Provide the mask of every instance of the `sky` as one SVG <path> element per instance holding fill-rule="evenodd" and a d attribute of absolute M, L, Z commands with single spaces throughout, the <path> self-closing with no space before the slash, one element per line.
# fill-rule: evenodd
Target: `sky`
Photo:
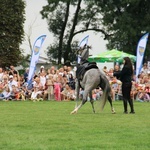
<path fill-rule="evenodd" d="M 46 20 L 43 20 L 41 15 L 40 12 L 43 9 L 41 8 L 47 4 L 47 1 L 45 0 L 25 0 L 26 2 L 26 10 L 25 8 L 26 16 L 26 20 L 24 26 L 25 33 L 28 35 L 30 34 L 31 36 L 31 44 L 33 45 L 36 39 L 40 36 L 44 34 L 48 35 L 47 36 L 45 40 L 41 49 L 41 56 L 43 57 L 47 57 L 46 53 L 48 45 L 51 44 L 52 44 L 54 39 L 52 33 L 51 34 L 48 30 L 48 26 Z M 102 34 L 100 33 L 99 32 L 96 36 L 93 32 L 89 31 L 91 32 L 82 33 L 78 35 L 75 36 L 74 39 L 80 41 L 86 36 L 89 35 L 88 44 L 88 45 L 92 46 L 92 48 L 90 52 L 91 55 L 94 55 L 99 54 L 105 51 L 106 51 L 106 46 L 105 46 L 107 42 L 103 40 Z M 21 47 L 22 48 L 25 50 L 25 54 L 30 54 L 30 48 L 27 40 L 27 36 L 25 36 L 25 39 L 22 44 Z M 31 27 L 31 31 L 30 29 Z"/>

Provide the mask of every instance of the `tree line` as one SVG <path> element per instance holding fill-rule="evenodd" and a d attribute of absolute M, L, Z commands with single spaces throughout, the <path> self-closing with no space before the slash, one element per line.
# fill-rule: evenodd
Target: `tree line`
<path fill-rule="evenodd" d="M 74 37 L 78 34 L 89 31 L 92 31 L 96 33 L 102 33 L 104 40 L 108 40 L 107 49 L 111 49 L 116 48 L 125 52 L 136 55 L 136 50 L 137 44 L 142 35 L 150 31 L 150 25 L 149 27 L 150 17 L 150 1 L 146 0 L 107 0 L 47 0 L 47 5 L 43 6 L 42 10 L 40 11 L 42 18 L 47 20 L 49 32 L 53 34 L 55 40 L 47 49 L 47 54 L 50 60 L 54 60 L 53 59 L 57 60 L 57 64 L 61 64 L 62 57 L 66 63 L 68 61 L 73 62 L 75 59 L 79 41 L 75 41 Z M 11 2 L 6 1 L 8 0 L 3 0 L 0 4 L 0 8 L 2 13 L 0 15 L 0 31 L 1 35 L 0 42 L 0 51 L 3 57 L 0 61 L 1 66 L 9 63 L 18 64 L 21 57 L 21 51 L 19 47 L 23 40 L 24 34 L 23 26 L 25 19 L 25 2 L 22 0 L 18 0 Z M 150 59 L 150 53 L 149 49 L 150 45 L 148 41 L 145 56 L 145 60 Z"/>

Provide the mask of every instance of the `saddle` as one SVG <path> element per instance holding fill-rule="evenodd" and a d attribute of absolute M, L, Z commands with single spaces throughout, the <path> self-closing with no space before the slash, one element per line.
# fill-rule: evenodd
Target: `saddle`
<path fill-rule="evenodd" d="M 82 80 L 84 75 L 86 72 L 87 71 L 94 68 L 97 69 L 98 69 L 96 62 L 90 62 L 87 61 L 83 62 L 84 63 L 78 65 L 77 67 L 76 74 L 77 79 L 80 81 Z"/>

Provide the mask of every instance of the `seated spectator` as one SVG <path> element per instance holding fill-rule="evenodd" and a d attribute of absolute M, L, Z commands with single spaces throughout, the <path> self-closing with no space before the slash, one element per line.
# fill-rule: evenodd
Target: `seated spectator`
<path fill-rule="evenodd" d="M 65 100 L 69 101 L 70 100 L 74 100 L 76 98 L 74 93 L 74 89 L 73 91 L 67 83 L 66 85 L 62 92 L 61 91 L 62 97 L 62 99 Z"/>
<path fill-rule="evenodd" d="M 138 92 L 138 87 L 137 89 L 138 85 L 137 83 L 133 81 L 132 84 L 131 94 L 132 100 L 135 100 L 137 96 Z"/>
<path fill-rule="evenodd" d="M 35 82 L 33 86 L 33 91 L 31 95 L 31 100 L 35 100 L 41 98 L 42 98 L 43 94 L 42 96 L 43 92 L 43 86 L 41 82 L 40 84 L 40 79 L 41 78 L 37 77 L 35 78 Z"/>
<path fill-rule="evenodd" d="M 2 93 L 1 97 L 0 98 L 0 99 L 4 100 L 8 100 L 11 94 L 10 90 L 8 86 L 6 86 Z"/>
<path fill-rule="evenodd" d="M 95 89 L 96 96 L 96 100 L 99 100 L 103 93 L 102 89 L 100 88 L 96 88 L 98 89 Z"/>
<path fill-rule="evenodd" d="M 27 88 L 27 84 L 23 84 L 25 85 L 22 85 L 21 91 L 22 91 L 24 98 L 23 96 L 24 100 L 26 99 L 29 100 L 31 98 L 32 90 L 30 90 Z"/>
<path fill-rule="evenodd" d="M 117 78 L 112 76 L 111 78 L 110 76 L 110 81 L 109 82 L 111 86 L 112 99 L 115 101 L 116 99 L 116 95 L 117 95 L 119 91 L 122 91 L 120 90 L 121 86 L 121 81 L 117 79 Z"/>
<path fill-rule="evenodd" d="M 20 96 L 19 89 L 16 87 L 18 86 L 12 85 L 12 89 L 10 97 L 11 99 L 9 100 L 20 100 Z"/>
<path fill-rule="evenodd" d="M 71 89 L 69 96 L 69 99 L 74 101 L 76 99 L 75 92 L 75 91 Z"/>
<path fill-rule="evenodd" d="M 8 79 L 6 75 L 5 76 L 4 74 L 3 79 L 4 80 L 0 81 L 0 88 L 2 92 L 4 90 L 2 89 L 6 86 L 8 86 Z"/>
<path fill-rule="evenodd" d="M 82 100 L 83 98 L 84 90 L 80 88 L 79 95 L 79 99 Z M 87 101 L 90 101 L 90 98 L 88 94 Z"/>
<path fill-rule="evenodd" d="M 6 92 L 7 96 L 6 99 L 5 97 L 6 101 L 11 100 L 20 100 L 19 89 L 16 87 L 18 86 L 12 85 L 12 89 L 13 90 L 9 91 L 9 86 L 8 89 Z"/>
<path fill-rule="evenodd" d="M 65 100 L 69 100 L 69 96 L 71 89 L 68 84 L 66 84 L 62 92 L 61 91 L 62 97 L 62 99 Z"/>
<path fill-rule="evenodd" d="M 100 100 L 100 98 L 102 94 L 102 90 L 99 88 L 92 90 L 92 99 L 95 100 Z"/>
<path fill-rule="evenodd" d="M 150 102 L 150 96 L 145 92 L 147 91 L 144 90 L 140 91 L 140 92 L 138 96 L 138 101 Z"/>
<path fill-rule="evenodd" d="M 54 99 L 54 82 L 53 75 L 51 74 L 49 74 L 47 79 L 46 84 L 47 88 L 48 100 L 50 100 Z M 46 94 L 46 93 L 45 92 L 45 94 Z"/>
<path fill-rule="evenodd" d="M 12 85 L 15 85 L 13 86 L 18 87 L 18 82 L 14 80 L 13 75 L 9 75 L 9 79 L 8 84 L 10 91 L 12 91 Z"/>
<path fill-rule="evenodd" d="M 21 100 L 25 101 L 26 97 L 25 98 L 26 94 L 25 96 L 25 91 L 23 87 L 19 89 L 19 100 Z"/>

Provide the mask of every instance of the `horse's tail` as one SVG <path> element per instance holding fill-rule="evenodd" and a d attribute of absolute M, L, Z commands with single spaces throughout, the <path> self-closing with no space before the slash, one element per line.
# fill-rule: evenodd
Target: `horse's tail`
<path fill-rule="evenodd" d="M 104 74 L 101 74 L 100 77 L 100 84 L 99 84 L 101 88 L 103 91 L 103 93 L 101 99 L 101 103 L 100 107 L 101 111 L 103 110 L 109 95 L 110 95 L 111 89 L 109 82 L 107 78 Z"/>

